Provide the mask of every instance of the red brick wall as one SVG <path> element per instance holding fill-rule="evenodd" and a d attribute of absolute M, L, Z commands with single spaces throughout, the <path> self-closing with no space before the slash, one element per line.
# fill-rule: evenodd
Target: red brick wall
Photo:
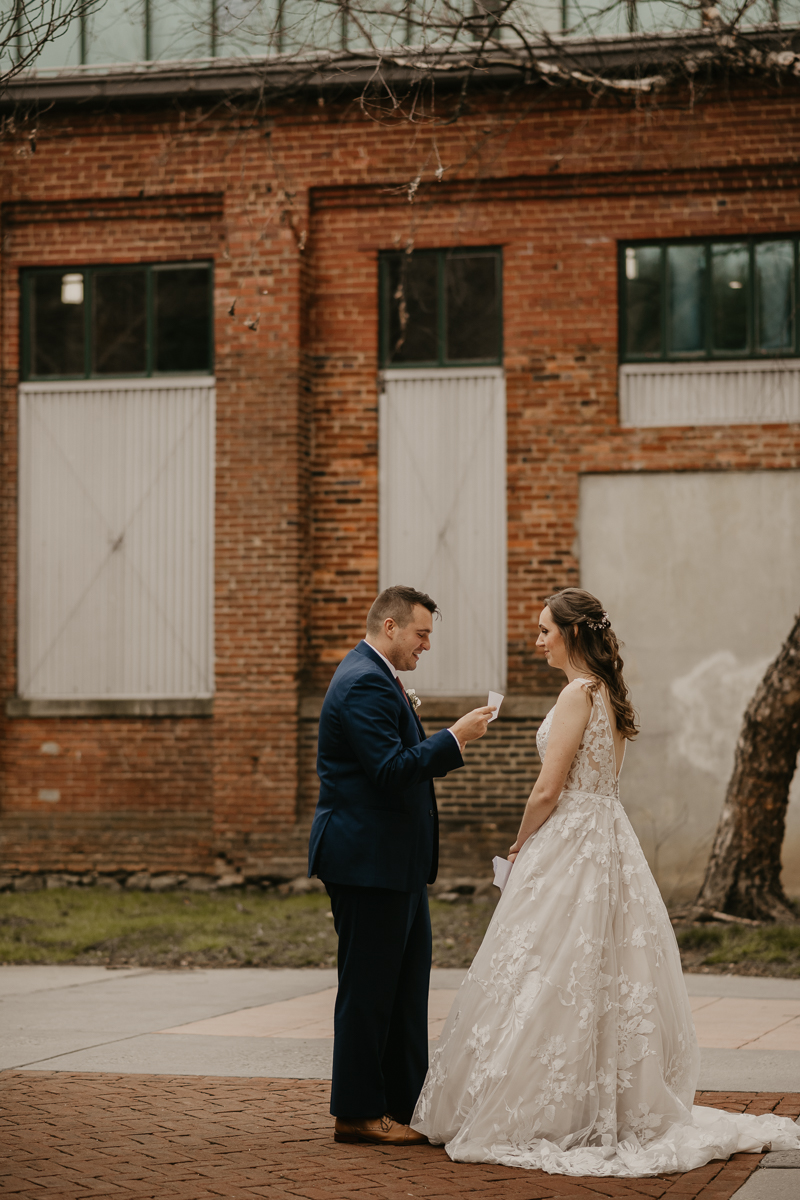
<path fill-rule="evenodd" d="M 536 735 L 542 718 L 525 717 L 503 718 L 491 724 L 485 737 L 467 748 L 464 768 L 435 783 L 440 821 L 440 874 L 443 880 L 459 877 L 489 875 L 492 858 L 496 855 L 505 856 L 516 837 L 524 806 L 539 772 L 540 762 L 536 748 Z M 451 718 L 425 720 L 425 729 L 430 734 L 453 723 Z"/>
<path fill-rule="evenodd" d="M 797 427 L 763 426 L 621 429 L 617 420 L 617 240 L 631 238 L 797 231 L 800 224 L 795 192 L 780 188 L 774 179 L 759 193 L 757 206 L 749 191 L 729 191 L 736 177 L 707 195 L 636 194 L 634 179 L 626 181 L 627 194 L 583 196 L 580 180 L 571 181 L 560 196 L 507 197 L 502 186 L 482 188 L 486 198 L 453 204 L 432 202 L 416 219 L 415 246 L 503 243 L 505 361 L 508 405 L 508 567 L 509 691 L 552 691 L 550 674 L 535 654 L 536 620 L 543 596 L 579 580 L 575 549 L 579 475 L 592 472 L 786 468 L 800 466 L 800 431 Z M 318 202 L 313 247 L 319 265 L 316 301 L 318 346 L 325 361 L 317 391 L 315 459 L 314 636 L 315 679 L 321 686 L 347 646 L 361 634 L 363 617 L 377 582 L 377 460 L 376 315 L 377 251 L 394 246 L 409 221 L 404 208 L 386 205 L 378 194 L 353 198 L 351 207 L 333 207 L 338 198 L 326 191 Z M 344 304 L 338 287 L 346 265 L 349 292 Z M 343 626 L 342 611 L 349 598 L 352 624 Z M 462 236 L 467 208 L 469 237 Z"/>
<path fill-rule="evenodd" d="M 239 129 L 216 127 L 182 139 L 178 117 L 60 118 L 40 130 L 33 156 L 23 142 L 5 146 L 3 201 L 3 294 L 2 655 L 0 667 L 4 697 L 15 692 L 16 496 L 16 419 L 18 272 L 21 266 L 212 258 L 215 265 L 215 319 L 217 396 L 216 563 L 216 701 L 213 719 L 4 720 L 0 764 L 3 779 L 2 810 L 3 863 L 6 868 L 64 870 L 134 868 L 212 870 L 219 855 L 239 866 L 255 867 L 285 852 L 286 832 L 294 826 L 297 787 L 297 683 L 301 667 L 297 617 L 303 537 L 307 421 L 301 414 L 299 387 L 301 297 L 296 239 L 262 182 L 263 163 L 251 154 L 256 134 L 238 145 Z M 38 747 L 48 741 L 65 745 L 59 756 L 43 757 Z M 38 799 L 40 787 L 61 792 L 56 804 Z M 246 326 L 260 315 L 256 331 Z"/>
<path fill-rule="evenodd" d="M 213 745 L 208 720 L 146 719 L 142 720 L 16 720 L 8 722 L 3 755 L 3 868 L 30 871 L 44 869 L 72 871 L 212 871 L 214 866 L 213 809 Z M 60 794 L 57 802 L 39 800 L 39 789 Z"/>
<path fill-rule="evenodd" d="M 216 273 L 217 444 L 216 605 L 217 692 L 213 719 L 3 720 L 0 759 L 4 866 L 73 870 L 150 863 L 159 869 L 210 869 L 218 854 L 247 869 L 299 870 L 308 811 L 313 804 L 313 728 L 297 720 L 300 694 L 323 690 L 338 660 L 359 637 L 377 581 L 377 254 L 399 246 L 502 244 L 504 256 L 504 331 L 508 402 L 509 691 L 524 694 L 554 690 L 534 651 L 536 617 L 543 594 L 578 579 L 575 545 L 579 474 L 594 471 L 786 468 L 800 465 L 800 435 L 796 426 L 621 430 L 616 410 L 617 239 L 798 231 L 799 84 L 792 80 L 781 91 L 707 95 L 690 107 L 682 95 L 636 105 L 532 88 L 510 99 L 485 97 L 452 127 L 372 123 L 354 108 L 286 103 L 275 113 L 179 111 L 54 110 L 37 118 L 35 154 L 24 115 L 0 146 L 2 213 L 2 476 L 0 480 L 0 675 L 4 697 L 15 692 L 17 281 L 20 266 L 212 257 Z M 514 761 L 486 760 L 480 752 L 468 784 L 448 783 L 442 793 L 448 820 L 472 828 L 474 803 L 518 806 L 525 792 Z M 37 800 L 40 786 L 61 791 L 57 805 Z M 48 740 L 65 748 L 46 762 L 38 747 Z M 423 181 L 410 205 L 407 184 L 419 175 Z M 439 160 L 446 168 L 442 185 L 433 180 Z M 532 729 L 518 729 L 529 754 Z"/>

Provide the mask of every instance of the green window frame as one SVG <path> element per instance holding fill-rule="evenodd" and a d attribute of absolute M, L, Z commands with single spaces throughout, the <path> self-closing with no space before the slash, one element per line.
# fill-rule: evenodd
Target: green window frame
<path fill-rule="evenodd" d="M 619 357 L 621 362 L 641 362 L 748 360 L 800 356 L 800 323 L 797 318 L 800 277 L 800 235 L 787 233 L 756 237 L 734 235 L 719 238 L 627 241 L 619 243 Z"/>
<path fill-rule="evenodd" d="M 214 281 L 213 262 L 206 260 L 193 260 L 135 264 L 69 265 L 54 267 L 22 269 L 20 282 L 21 376 L 23 381 L 56 381 L 60 379 L 97 379 L 165 377 L 191 375 L 206 376 L 214 373 L 214 332 L 213 309 Z M 169 271 L 205 271 L 208 277 L 207 346 L 202 366 L 157 370 L 156 355 L 158 328 L 156 313 L 156 279 L 158 273 Z M 136 371 L 95 371 L 92 367 L 96 345 L 93 316 L 99 280 L 110 274 L 128 276 L 144 275 L 144 369 Z M 33 371 L 34 347 L 34 290 L 37 280 L 62 278 L 63 282 L 67 276 L 82 277 L 82 336 L 83 340 L 82 355 L 76 353 L 76 360 L 82 359 L 82 371 L 42 374 Z"/>
<path fill-rule="evenodd" d="M 501 365 L 503 357 L 502 268 L 502 249 L 496 245 L 418 250 L 410 252 L 382 252 L 379 257 L 379 360 L 382 368 L 415 369 L 431 367 Z M 488 318 L 480 323 L 489 351 L 475 356 L 449 353 L 453 348 L 449 327 L 449 292 L 456 274 L 449 266 L 469 258 L 491 260 L 495 291 Z M 395 281 L 404 265 L 411 262 L 420 265 L 431 283 L 435 277 L 435 300 L 426 337 L 431 347 L 431 354 L 399 361 L 392 345 L 393 329 L 396 325 L 397 291 Z"/>

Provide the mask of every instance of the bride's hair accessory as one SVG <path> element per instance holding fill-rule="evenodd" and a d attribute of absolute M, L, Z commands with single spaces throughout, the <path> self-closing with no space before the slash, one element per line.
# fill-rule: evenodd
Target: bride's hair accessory
<path fill-rule="evenodd" d="M 595 631 L 602 631 L 611 627 L 610 619 L 607 612 L 603 611 L 601 617 L 598 619 L 593 619 L 587 616 L 585 618 L 585 622 L 589 628 Z"/>

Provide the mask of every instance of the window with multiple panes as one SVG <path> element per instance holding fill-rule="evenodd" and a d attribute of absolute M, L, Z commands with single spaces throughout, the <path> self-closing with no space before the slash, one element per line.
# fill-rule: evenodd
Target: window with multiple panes
<path fill-rule="evenodd" d="M 553 34 L 581 39 L 642 33 L 680 34 L 704 27 L 704 5 L 687 5 L 684 0 L 630 0 L 615 5 L 604 0 L 512 0 L 436 0 L 358 0 L 346 6 L 339 0 L 143 0 L 106 0 L 57 7 L 58 18 L 74 13 L 58 36 L 47 38 L 35 66 L 51 68 L 152 60 L 172 61 L 235 56 L 305 55 L 322 51 L 374 51 L 390 56 L 410 45 L 417 47 L 448 44 L 465 48 L 488 37 L 527 47 Z M 797 0 L 722 0 L 715 6 L 724 25 L 734 20 L 741 30 L 797 24 Z M 3 55 L 10 63 L 25 53 L 38 30 L 36 4 L 9 3 L 7 25 L 16 22 L 16 35 L 7 36 Z"/>
<path fill-rule="evenodd" d="M 622 361 L 645 361 L 760 358 L 800 354 L 797 322 L 798 240 L 796 236 L 623 244 L 620 249 L 620 348 Z"/>
<path fill-rule="evenodd" d="M 18 688 L 21 699 L 65 705 L 74 701 L 207 700 L 213 692 L 213 550 L 214 402 L 211 263 L 174 263 L 26 269 L 21 278 L 21 351 L 23 378 L 19 388 L 20 423 Z"/>
<path fill-rule="evenodd" d="M 129 266 L 68 267 L 26 270 L 22 278 L 22 351 L 23 379 L 30 380 L 155 376 L 163 374 L 210 374 L 213 368 L 212 310 L 212 269 L 209 263 L 173 263 Z"/>
<path fill-rule="evenodd" d="M 380 257 L 380 356 L 382 367 L 438 367 L 468 365 L 499 365 L 502 359 L 501 254 L 498 248 L 471 248 L 415 251 L 411 253 L 387 253 Z"/>

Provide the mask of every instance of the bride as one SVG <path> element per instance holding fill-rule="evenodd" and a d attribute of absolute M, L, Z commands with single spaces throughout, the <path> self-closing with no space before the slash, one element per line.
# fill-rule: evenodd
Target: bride
<path fill-rule="evenodd" d="M 548 598 L 540 617 L 538 641 L 550 665 L 564 671 L 568 682 L 536 735 L 543 767 L 525 808 L 519 834 L 508 856 L 514 865 L 483 942 L 453 1005 L 410 1124 L 435 1143 L 444 1143 L 451 1160 L 533 1168 L 568 1175 L 643 1176 L 690 1169 L 741 1150 L 784 1149 L 800 1147 L 800 1130 L 789 1118 L 733 1114 L 692 1104 L 699 1068 L 699 1053 L 676 941 L 663 901 L 617 793 L 626 744 L 637 732 L 619 655 L 619 644 L 600 602 L 587 591 L 569 587 Z"/>

